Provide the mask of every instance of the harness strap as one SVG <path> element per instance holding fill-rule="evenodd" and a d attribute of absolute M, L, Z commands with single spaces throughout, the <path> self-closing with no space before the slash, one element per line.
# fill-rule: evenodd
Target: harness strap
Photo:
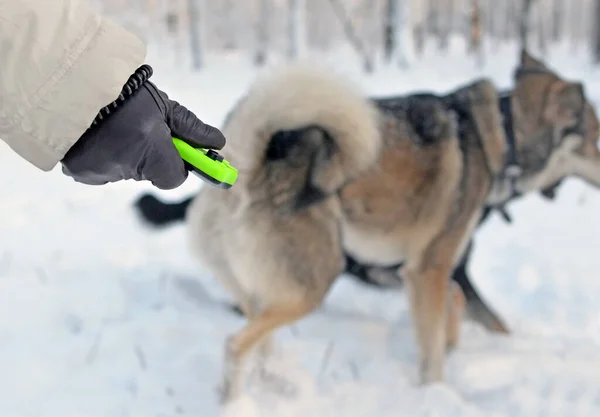
<path fill-rule="evenodd" d="M 507 223 L 512 223 L 512 217 L 507 213 L 506 204 L 512 199 L 520 195 L 516 187 L 517 178 L 522 174 L 522 170 L 518 162 L 517 155 L 516 141 L 514 127 L 511 100 L 511 96 L 509 92 L 501 96 L 499 103 L 500 110 L 503 116 L 503 126 L 507 142 L 507 151 L 505 163 L 503 170 L 503 174 L 510 182 L 510 195 L 506 201 L 500 204 L 493 206 L 492 209 L 498 212 Z"/>
<path fill-rule="evenodd" d="M 510 95 L 505 95 L 500 98 L 500 102 L 499 104 L 501 112 L 503 116 L 503 122 L 508 148 L 507 156 L 504 169 L 504 175 L 511 180 L 512 195 L 516 193 L 516 179 L 522 174 L 522 170 L 518 162 L 517 155 L 517 151 L 515 133 L 514 129 L 512 108 Z"/>

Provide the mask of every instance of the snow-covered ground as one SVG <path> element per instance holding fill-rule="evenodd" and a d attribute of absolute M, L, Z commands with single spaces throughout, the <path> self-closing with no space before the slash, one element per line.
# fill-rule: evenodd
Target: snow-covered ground
<path fill-rule="evenodd" d="M 341 277 L 321 310 L 277 334 L 279 352 L 268 367 L 279 378 L 276 385 L 253 378 L 246 397 L 222 411 L 218 405 L 216 391 L 220 375 L 223 338 L 244 323 L 224 307 L 225 294 L 187 250 L 183 225 L 160 231 L 147 230 L 136 217 L 130 204 L 149 185 L 127 182 L 94 188 L 74 183 L 57 170 L 49 174 L 36 171 L 4 147 L 0 147 L 0 236 L 0 417 L 131 417 L 212 416 L 240 417 L 503 416 L 512 417 L 599 416 L 600 407 L 600 194 L 576 179 L 564 183 L 554 204 L 533 195 L 510 206 L 515 222 L 508 226 L 495 216 L 477 233 L 472 273 L 482 292 L 509 322 L 515 333 L 508 337 L 493 336 L 471 322 L 464 323 L 461 345 L 448 357 L 447 383 L 423 388 L 415 385 L 416 349 L 403 292 L 380 292 Z M 355 63 L 337 66 L 358 79 L 369 93 L 384 94 L 422 89 L 447 90 L 480 75 L 490 76 L 502 89 L 509 86 L 517 53 L 500 48 L 480 71 L 459 51 L 449 57 L 433 52 L 408 70 L 385 69 L 369 77 L 357 73 Z M 156 82 L 208 122 L 218 124 L 253 76 L 253 70 L 238 57 L 208 59 L 206 71 L 193 75 L 169 66 L 155 53 Z M 585 80 L 588 96 L 600 100 L 598 72 L 564 50 L 553 53 L 548 61 L 564 75 Z M 173 201 L 196 190 L 202 183 L 192 176 L 179 190 L 154 192 Z"/>

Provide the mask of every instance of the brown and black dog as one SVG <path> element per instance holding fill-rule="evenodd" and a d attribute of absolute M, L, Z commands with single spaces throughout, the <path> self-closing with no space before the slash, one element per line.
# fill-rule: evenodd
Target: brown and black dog
<path fill-rule="evenodd" d="M 512 191 L 503 191 L 486 206 L 480 220 L 481 225 L 494 211 L 498 211 L 508 223 L 512 220 L 505 210 L 506 204 L 541 188 L 541 195 L 550 200 L 555 199 L 556 189 L 566 176 L 575 175 L 596 187 L 600 187 L 600 155 L 597 148 L 599 129 L 598 120 L 593 107 L 583 96 L 583 92 L 572 92 L 570 112 L 577 114 L 581 96 L 585 101 L 585 108 L 582 119 L 565 128 L 555 125 L 555 120 L 543 113 L 550 111 L 543 103 L 549 103 L 556 88 L 564 85 L 564 81 L 544 64 L 523 52 L 521 59 L 521 66 L 515 73 L 516 90 L 501 93 L 500 109 L 502 113 L 507 137 L 516 136 L 514 132 L 521 131 L 519 142 L 508 142 L 514 150 L 514 161 L 523 171 L 520 177 L 531 177 L 529 184 L 523 183 Z M 467 310 L 471 318 L 485 326 L 488 330 L 504 333 L 510 332 L 502 319 L 484 301 L 477 291 L 470 277 L 468 268 L 473 246 L 472 240 L 459 263 L 454 270 L 452 278 L 461 287 L 466 299 Z M 382 288 L 402 287 L 403 282 L 397 273 L 397 266 L 368 265 L 347 256 L 346 273 L 365 283 Z M 511 103 L 513 95 L 517 97 L 522 108 L 528 109 L 513 121 L 513 110 Z M 530 185 L 532 180 L 537 180 L 537 184 Z M 579 88 L 575 82 L 572 88 Z"/>
<path fill-rule="evenodd" d="M 196 253 L 238 302 L 249 324 L 227 340 L 223 392 L 225 401 L 237 396 L 241 387 L 240 368 L 254 346 L 267 354 L 271 332 L 297 320 L 319 307 L 335 279 L 344 269 L 346 253 L 365 262 L 380 264 L 403 263 L 402 274 L 408 280 L 412 312 L 421 357 L 420 378 L 422 382 L 442 381 L 446 348 L 456 343 L 463 295 L 449 284 L 450 276 L 477 223 L 496 177 L 502 173 L 506 144 L 495 87 L 487 80 L 478 80 L 447 95 L 415 94 L 391 100 L 371 101 L 333 72 L 294 65 L 259 79 L 231 113 L 223 129 L 228 141 L 227 158 L 241 170 L 238 182 L 229 192 L 204 187 L 187 211 L 191 242 Z"/>
<path fill-rule="evenodd" d="M 546 189 L 568 175 L 576 175 L 600 185 L 600 154 L 596 146 L 598 123 L 592 107 L 586 101 L 581 84 L 563 81 L 542 64 L 524 53 L 517 71 L 515 88 L 508 97 L 515 144 L 508 140 L 501 118 L 500 98 L 489 81 L 479 80 L 446 95 L 415 94 L 389 99 L 368 99 L 330 72 L 293 66 L 258 81 L 232 111 L 223 130 L 229 141 L 224 155 L 241 170 L 239 182 L 228 192 L 205 187 L 187 209 L 191 242 L 199 256 L 234 296 L 250 323 L 227 341 L 224 395 L 228 400 L 240 391 L 239 367 L 253 346 L 261 346 L 268 353 L 268 337 L 273 330 L 299 319 L 319 306 L 335 278 L 344 270 L 347 256 L 360 263 L 378 266 L 402 265 L 401 271 L 393 273 L 407 280 L 421 360 L 420 373 L 422 383 L 442 380 L 445 348 L 456 343 L 463 293 L 447 283 L 484 211 L 520 194 Z M 507 175 L 507 168 L 518 164 L 522 171 L 514 176 Z"/>

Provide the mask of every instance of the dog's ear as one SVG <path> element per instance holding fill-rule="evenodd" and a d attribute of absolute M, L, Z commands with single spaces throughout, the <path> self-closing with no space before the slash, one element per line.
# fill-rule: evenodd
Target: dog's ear
<path fill-rule="evenodd" d="M 524 69 L 541 68 L 546 68 L 545 64 L 541 61 L 533 57 L 527 50 L 523 49 L 521 52 L 520 61 L 520 67 Z"/>
<path fill-rule="evenodd" d="M 555 75 L 546 65 L 545 63 L 537 59 L 532 56 L 524 49 L 521 53 L 520 61 L 515 70 L 513 74 L 513 77 L 517 82 L 523 78 L 526 74 L 535 73 L 544 73 L 548 75 Z"/>
<path fill-rule="evenodd" d="M 583 85 L 579 82 L 571 83 L 560 80 L 557 80 L 551 85 L 543 112 L 543 117 L 547 122 L 556 124 L 562 127 L 572 125 L 581 120 L 585 107 L 585 94 Z"/>

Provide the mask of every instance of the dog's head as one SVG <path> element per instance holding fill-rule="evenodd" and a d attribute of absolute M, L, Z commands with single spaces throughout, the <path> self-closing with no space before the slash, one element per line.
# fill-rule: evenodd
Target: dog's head
<path fill-rule="evenodd" d="M 556 185 L 567 176 L 574 175 L 600 187 L 600 153 L 597 147 L 599 128 L 598 120 L 593 106 L 586 98 L 583 85 L 579 82 L 568 81 L 562 78 L 544 64 L 525 51 L 521 55 L 520 63 L 515 72 L 515 86 L 511 98 L 513 122 L 517 151 L 517 159 L 522 171 L 516 183 L 517 190 L 521 193 L 539 191 L 551 198 Z M 491 200 L 505 200 L 510 192 L 508 178 L 498 178 Z"/>

